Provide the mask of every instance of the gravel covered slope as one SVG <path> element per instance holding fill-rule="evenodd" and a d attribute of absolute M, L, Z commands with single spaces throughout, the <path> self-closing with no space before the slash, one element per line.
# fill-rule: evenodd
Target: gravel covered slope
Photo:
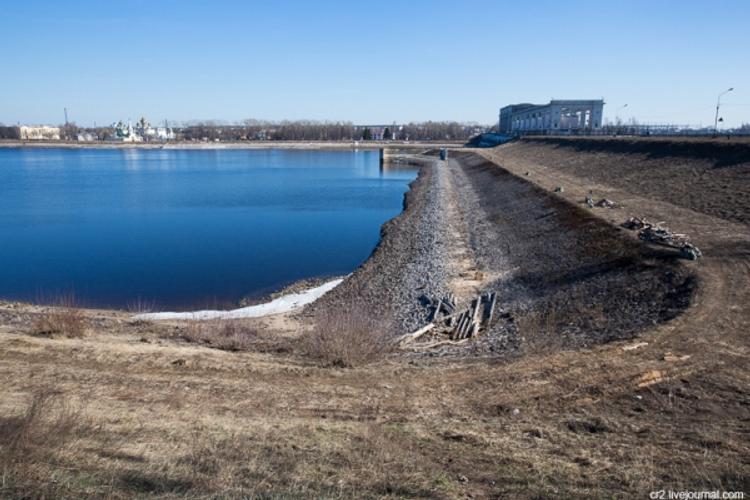
<path fill-rule="evenodd" d="M 421 168 L 417 179 L 412 182 L 410 191 L 405 194 L 404 211 L 398 216 L 384 224 L 381 231 L 381 240 L 368 260 L 340 285 L 313 304 L 307 311 L 315 315 L 328 308 L 347 307 L 364 314 L 368 313 L 383 319 L 383 324 L 391 325 L 395 334 L 413 330 L 423 325 L 429 312 L 424 299 L 444 295 L 447 291 L 447 271 L 448 239 L 445 231 L 440 228 L 446 228 L 445 191 L 446 173 L 444 163 L 434 159 L 415 159 Z"/>
<path fill-rule="evenodd" d="M 490 331 L 462 347 L 447 349 L 460 354 L 486 354 L 523 348 L 530 335 L 571 347 L 631 337 L 645 328 L 674 317 L 689 304 L 692 287 L 691 278 L 671 250 L 651 248 L 592 215 L 475 154 L 455 152 L 448 162 L 426 157 L 413 157 L 422 167 L 405 198 L 403 213 L 383 225 L 381 241 L 369 259 L 341 284 L 310 306 L 305 313 L 315 315 L 342 308 L 373 316 L 397 335 L 412 331 L 425 324 L 430 313 L 429 300 L 453 292 L 458 296 L 460 309 L 479 293 L 497 292 L 500 318 Z"/>

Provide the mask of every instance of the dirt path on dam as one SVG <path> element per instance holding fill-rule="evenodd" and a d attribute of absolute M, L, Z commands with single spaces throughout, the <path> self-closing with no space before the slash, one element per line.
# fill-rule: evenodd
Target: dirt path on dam
<path fill-rule="evenodd" d="M 414 157 L 410 160 L 421 166 L 419 175 L 405 196 L 403 213 L 385 224 L 381 231 L 381 240 L 369 258 L 340 285 L 317 301 L 303 316 L 326 314 L 344 304 L 361 314 L 371 314 L 384 324 L 390 325 L 395 335 L 415 330 L 425 324 L 431 314 L 430 301 L 444 297 L 448 292 L 453 292 L 462 306 L 476 296 L 484 278 L 477 270 L 474 254 L 469 244 L 468 225 L 464 222 L 472 215 L 467 211 L 463 196 L 456 188 L 454 176 L 445 162 L 427 157 Z"/>

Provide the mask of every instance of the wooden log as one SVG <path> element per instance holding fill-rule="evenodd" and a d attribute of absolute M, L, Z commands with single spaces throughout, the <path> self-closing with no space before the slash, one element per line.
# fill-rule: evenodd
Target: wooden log
<path fill-rule="evenodd" d="M 460 345 L 466 343 L 469 339 L 465 339 L 456 341 L 448 340 L 438 341 L 433 343 L 418 345 L 420 344 L 410 346 L 411 349 L 431 349 L 437 347 L 448 345 Z"/>
<path fill-rule="evenodd" d="M 435 327 L 435 323 L 430 323 L 412 333 L 406 334 L 398 338 L 398 344 L 402 345 L 412 341 L 420 337 L 431 330 Z"/>
<path fill-rule="evenodd" d="M 474 322 L 478 322 L 480 318 L 480 311 L 482 303 L 482 299 L 481 295 L 475 299 L 474 306 L 472 314 L 472 321 Z"/>
<path fill-rule="evenodd" d="M 466 338 L 468 332 L 471 325 L 473 321 L 471 315 L 467 314 L 464 319 L 460 334 L 460 339 Z"/>
<path fill-rule="evenodd" d="M 471 337 L 474 337 L 478 336 L 479 331 L 480 327 L 480 323 L 479 322 L 475 322 L 472 326 L 473 326 L 471 331 L 470 334 Z"/>
<path fill-rule="evenodd" d="M 431 321 L 434 322 L 437 320 L 438 316 L 440 313 L 443 302 L 442 299 L 439 299 L 437 305 L 434 310 Z"/>
<path fill-rule="evenodd" d="M 451 338 L 455 338 L 457 335 L 461 325 L 463 318 L 464 314 L 462 311 L 456 319 L 455 323 L 455 327 L 451 333 Z"/>
<path fill-rule="evenodd" d="M 459 316 L 456 322 L 456 326 L 451 337 L 451 338 L 456 339 L 460 337 L 461 329 L 462 329 L 465 317 L 465 312 L 462 312 Z"/>
<path fill-rule="evenodd" d="M 492 292 L 489 303 L 489 310 L 488 317 L 486 323 L 486 327 L 488 330 L 491 326 L 495 310 L 497 296 L 496 292 Z"/>
<path fill-rule="evenodd" d="M 452 330 L 451 328 L 450 338 L 455 338 L 458 328 L 461 323 L 461 316 L 460 313 L 457 317 L 455 316 L 451 316 L 449 320 L 451 324 L 447 326 L 453 326 Z"/>
<path fill-rule="evenodd" d="M 445 311 L 447 315 L 453 314 L 455 311 L 455 306 L 450 303 L 449 300 L 450 299 L 446 299 L 441 302 L 441 306 Z"/>
<path fill-rule="evenodd" d="M 473 317 L 470 315 L 468 315 L 463 329 L 461 338 L 463 339 L 468 337 L 472 327 L 473 321 Z"/>
<path fill-rule="evenodd" d="M 458 339 L 462 339 L 466 338 L 466 333 L 471 322 L 471 320 L 469 316 L 467 316 L 462 326 Z"/>
<path fill-rule="evenodd" d="M 465 313 L 467 311 L 455 311 L 453 314 L 447 315 L 442 318 L 442 321 L 448 321 L 453 320 L 454 322 L 459 319 L 461 315 Z"/>

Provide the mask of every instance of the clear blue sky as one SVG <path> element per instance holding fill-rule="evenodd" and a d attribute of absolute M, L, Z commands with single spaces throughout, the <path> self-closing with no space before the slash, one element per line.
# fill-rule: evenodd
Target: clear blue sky
<path fill-rule="evenodd" d="M 4 44 L 0 54 L 0 122 L 61 123 L 65 106 L 79 126 L 145 116 L 153 121 L 202 119 L 241 120 L 245 118 L 343 120 L 372 124 L 420 120 L 462 120 L 494 123 L 499 106 L 516 102 L 545 102 L 551 98 L 606 98 L 605 117 L 613 117 L 619 105 L 630 105 L 619 113 L 624 119 L 633 116 L 644 122 L 712 123 L 716 96 L 722 90 L 734 85 L 736 91 L 725 96 L 722 112 L 729 127 L 750 121 L 750 0 L 508 1 L 458 0 L 404 1 L 215 1 L 167 0 L 88 1 L 28 0 L 4 3 L 0 12 L 0 30 Z"/>

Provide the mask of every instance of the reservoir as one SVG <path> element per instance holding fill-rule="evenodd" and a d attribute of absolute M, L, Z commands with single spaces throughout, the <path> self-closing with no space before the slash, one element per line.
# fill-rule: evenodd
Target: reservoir
<path fill-rule="evenodd" d="M 264 149 L 68 149 L 0 148 L 0 298 L 45 303 L 64 293 L 73 293 L 81 306 L 131 308 L 138 302 L 149 304 L 155 310 L 234 307 L 242 297 L 254 298 L 304 278 L 337 276 L 351 272 L 369 256 L 379 239 L 381 225 L 402 211 L 403 196 L 417 173 L 416 168 L 380 169 L 378 151 L 332 151 Z"/>

